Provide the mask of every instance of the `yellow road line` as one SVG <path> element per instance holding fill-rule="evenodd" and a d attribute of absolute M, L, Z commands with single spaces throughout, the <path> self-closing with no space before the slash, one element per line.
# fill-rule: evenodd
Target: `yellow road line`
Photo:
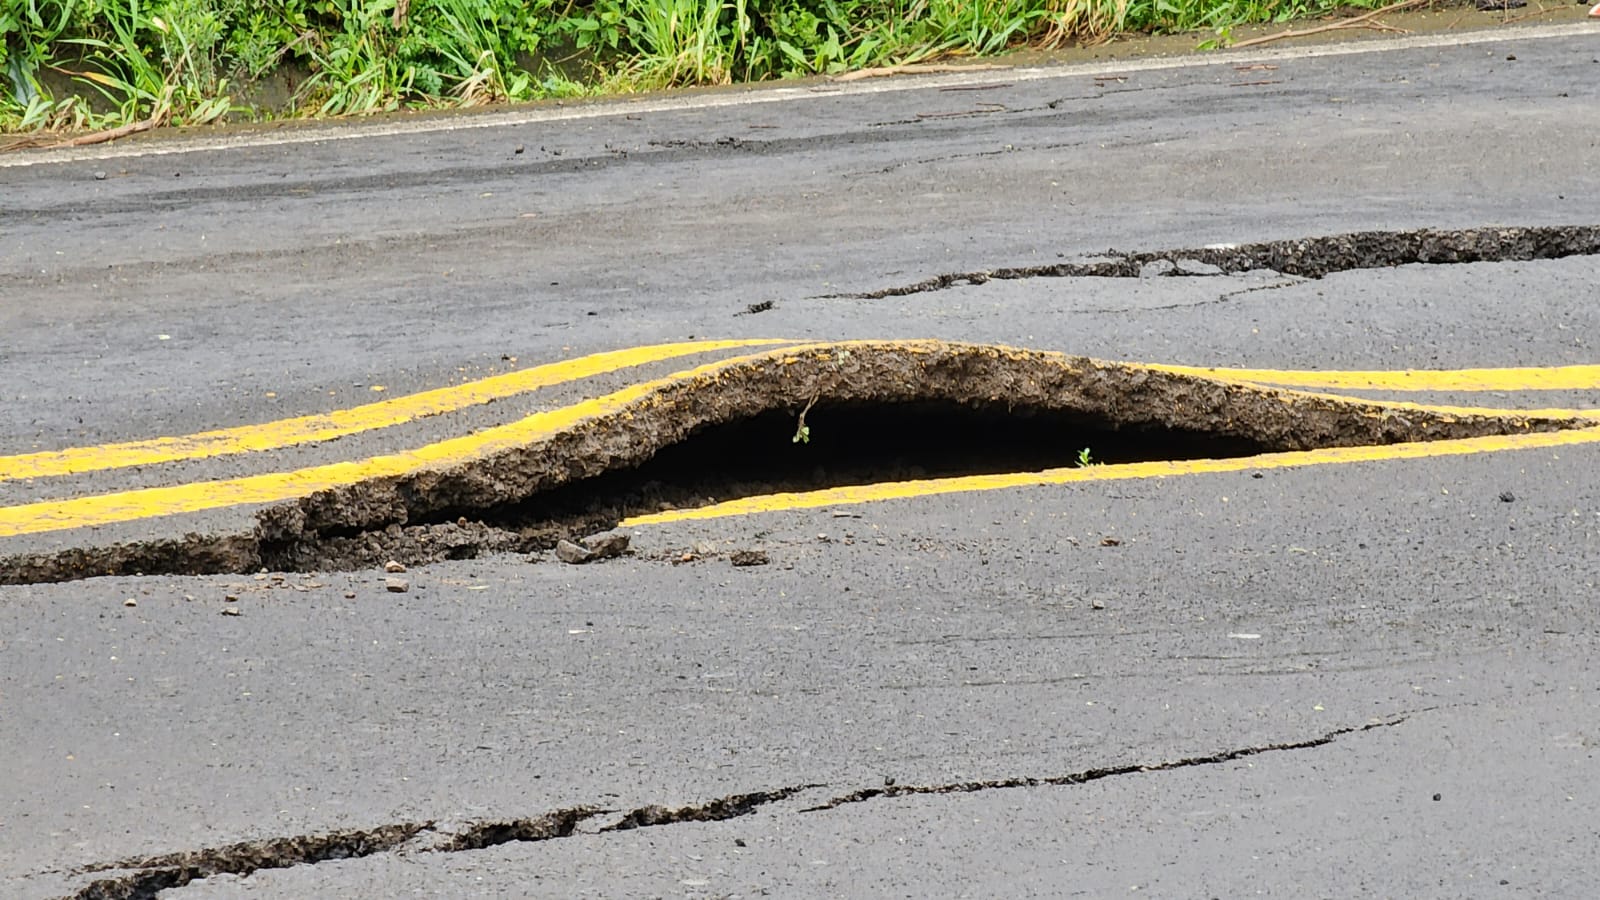
<path fill-rule="evenodd" d="M 1054 469 L 1040 472 L 958 477 L 841 487 L 800 493 L 781 493 L 733 500 L 699 508 L 670 511 L 634 517 L 620 523 L 624 528 L 761 513 L 1010 488 L 1209 473 L 1220 473 L 1329 464 L 1418 459 L 1502 451 L 1561 447 L 1600 442 L 1600 426 L 1575 430 L 1462 439 L 1265 454 L 1252 457 L 1165 462 L 1155 462 Z"/>
<path fill-rule="evenodd" d="M 0 538 L 103 525 L 242 505 L 281 502 L 369 479 L 400 475 L 425 468 L 443 468 L 541 441 L 584 420 L 610 413 L 681 380 L 715 373 L 732 366 L 773 356 L 767 352 L 729 358 L 628 387 L 604 396 L 544 412 L 469 435 L 438 442 L 409 451 L 282 472 L 45 501 L 0 508 Z M 797 345 L 783 352 L 798 352 L 829 345 Z"/>
<path fill-rule="evenodd" d="M 1222 368 L 1151 364 L 1149 368 L 1166 372 L 1232 381 L 1275 385 L 1281 387 L 1365 390 L 1462 392 L 1556 390 L 1600 390 L 1600 365 L 1510 368 L 1482 368 L 1451 370 L 1325 371 Z"/>
<path fill-rule="evenodd" d="M 1533 418 L 1586 420 L 1600 422 L 1600 408 L 1518 408 L 1445 405 L 1389 400 L 1376 400 L 1334 393 L 1310 392 L 1284 388 L 1282 392 L 1298 397 L 1313 398 L 1342 403 L 1381 404 L 1386 415 L 1407 411 L 1460 418 L 1478 416 L 1515 416 Z M 1277 387 L 1256 382 L 1241 381 L 1236 384 L 1269 389 Z"/>
<path fill-rule="evenodd" d="M 610 414 L 685 379 L 713 376 L 737 365 L 818 350 L 833 350 L 859 345 L 898 346 L 912 351 L 930 341 L 807 343 L 727 358 L 472 434 L 397 453 L 288 471 L 31 503 L 0 508 L 0 538 L 86 527 L 242 505 L 281 502 L 370 479 L 396 476 L 423 469 L 442 469 L 545 440 L 588 419 Z M 933 493 L 1132 477 L 1378 459 L 1397 459 L 1588 442 L 1593 429 L 1575 431 L 1268 455 L 1250 458 L 1189 463 L 1149 463 L 870 486 L 785 496 L 802 507 Z M 539 368 L 573 377 L 575 371 L 606 371 L 647 350 L 665 359 L 668 347 L 680 348 L 679 355 L 718 346 L 776 344 L 781 340 L 670 345 L 600 355 Z M 760 511 L 761 497 L 696 510 L 642 517 L 635 523 L 735 514 L 724 510 Z M 1501 415 L 1507 410 L 1398 404 L 1393 407 L 1459 414 Z M 1600 411 L 1551 410 L 1551 416 L 1600 418 Z"/>
<path fill-rule="evenodd" d="M 0 457 L 0 481 L 45 477 L 276 449 L 327 440 L 400 424 L 619 369 L 703 352 L 793 343 L 782 339 L 704 341 L 655 345 L 601 353 L 332 412 L 194 434 Z M 1409 391 L 1572 390 L 1600 389 L 1600 365 L 1493 369 L 1374 371 L 1316 371 L 1218 368 L 1147 364 L 1150 369 L 1237 382 L 1304 388 L 1357 389 Z"/>
<path fill-rule="evenodd" d="M 793 343 L 775 338 L 671 343 L 600 353 L 328 413 L 187 435 L 0 457 L 0 481 L 62 475 L 274 449 L 327 440 L 407 422 L 625 368 L 709 351 Z"/>

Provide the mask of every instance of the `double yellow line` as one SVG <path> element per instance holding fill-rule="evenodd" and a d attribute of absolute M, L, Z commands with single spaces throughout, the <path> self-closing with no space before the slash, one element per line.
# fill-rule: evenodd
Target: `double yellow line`
<path fill-rule="evenodd" d="M 1399 392 L 1495 392 L 1600 390 L 1600 365 L 1576 365 L 1549 367 L 1477 368 L 1450 370 L 1332 371 L 1220 368 L 1149 364 L 1151 370 L 1237 382 L 1256 383 L 1288 388 L 1334 390 L 1365 390 Z"/>
<path fill-rule="evenodd" d="M 762 339 L 671 343 L 602 353 L 325 414 L 181 436 L 0 457 L 0 481 L 58 476 L 283 448 L 383 428 L 621 369 L 714 351 L 781 346 L 785 349 L 728 358 L 483 431 L 402 452 L 296 470 L 0 507 L 0 538 L 101 525 L 248 504 L 279 502 L 369 479 L 464 463 L 502 450 L 541 441 L 586 419 L 612 412 L 683 379 L 706 375 L 729 366 L 803 348 L 788 340 Z M 1588 443 L 1600 439 L 1599 427 L 1563 432 L 1273 454 L 1249 458 L 1060 469 L 1043 472 L 914 481 L 742 499 L 708 507 L 637 517 L 629 525 L 1009 487 L 1388 459 L 1408 459 Z M 1600 366 L 1377 372 L 1222 369 L 1151 365 L 1151 369 L 1243 383 L 1305 388 L 1458 391 L 1600 390 Z M 1446 408 L 1404 404 L 1439 412 L 1504 414 L 1506 409 Z M 1597 410 L 1540 410 L 1542 414 L 1600 419 Z"/>
<path fill-rule="evenodd" d="M 47 477 L 277 449 L 300 444 L 326 441 L 363 432 L 404 424 L 429 416 L 448 413 L 537 390 L 635 366 L 718 350 L 785 344 L 792 341 L 763 339 L 685 342 L 639 347 L 596 354 L 328 413 L 187 435 L 0 457 L 0 481 Z"/>

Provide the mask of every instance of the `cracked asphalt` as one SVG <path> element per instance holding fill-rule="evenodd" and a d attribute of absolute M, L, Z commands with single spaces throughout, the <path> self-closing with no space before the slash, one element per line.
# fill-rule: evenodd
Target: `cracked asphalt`
<path fill-rule="evenodd" d="M 109 579 L 0 588 L 0 893 L 9 897 L 772 896 L 1600 896 L 1596 575 L 1600 553 L 1600 448 L 1586 446 L 1011 489 L 639 527 L 631 556 L 580 567 L 504 554 L 412 568 L 408 593 L 387 592 L 383 571 Z M 1303 276 L 1264 270 L 1179 278 L 1029 277 L 862 298 L 929 279 L 1137 253 L 1366 232 L 1600 225 L 1600 82 L 1593 27 L 1332 55 L 1272 55 L 1146 68 L 994 73 L 854 89 L 803 85 L 782 95 L 715 93 L 682 106 L 347 138 L 189 150 L 169 139 L 0 170 L 0 454 L 182 433 L 330 410 L 588 352 L 694 337 L 945 338 L 1163 363 L 1323 370 L 1594 365 L 1600 256 L 1441 262 Z M 190 461 L 181 477 L 219 477 L 464 433 L 525 414 L 542 395 L 274 456 Z M 1419 396 L 1424 402 L 1595 407 L 1593 391 L 1525 391 Z M 156 536 L 216 525 L 222 518 L 135 522 L 117 535 Z M 51 494 L 45 480 L 0 486 L 0 504 Z M 95 491 L 163 476 L 149 471 L 96 475 Z M 729 553 L 764 549 L 771 564 L 734 568 Z"/>

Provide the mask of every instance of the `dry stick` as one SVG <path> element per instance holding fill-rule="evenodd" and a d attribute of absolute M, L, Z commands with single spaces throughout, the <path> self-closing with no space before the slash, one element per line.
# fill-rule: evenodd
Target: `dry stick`
<path fill-rule="evenodd" d="M 1504 20 L 1503 24 L 1511 24 L 1526 20 L 1540 17 L 1554 11 L 1550 9 L 1545 8 L 1542 3 L 1537 3 L 1539 9 L 1510 18 Z"/>
<path fill-rule="evenodd" d="M 54 149 L 86 146 L 111 141 L 133 134 L 153 129 L 166 123 L 172 114 L 171 99 L 182 70 L 183 64 L 187 59 L 186 54 L 164 80 L 163 94 L 152 110 L 152 115 L 145 120 L 126 124 L 115 128 L 83 135 L 50 145 L 47 149 Z"/>
<path fill-rule="evenodd" d="M 56 149 L 85 146 L 111 141 L 133 134 L 157 128 L 166 123 L 171 115 L 171 97 L 177 69 L 167 80 L 167 84 L 161 99 L 149 118 L 110 129 L 83 135 L 50 145 L 46 149 Z"/>
<path fill-rule="evenodd" d="M 1229 49 L 1236 49 L 1284 39 L 1308 36 L 1337 30 L 1366 27 L 1372 27 L 1367 23 L 1379 16 L 1428 4 L 1434 0 L 1402 0 L 1392 4 L 1356 17 L 1325 25 L 1297 31 L 1288 31 L 1238 42 L 1231 44 Z"/>
<path fill-rule="evenodd" d="M 795 438 L 795 442 L 809 442 L 809 432 L 806 422 L 806 416 L 818 400 L 820 394 L 815 394 L 806 405 L 803 410 L 799 413 Z"/>
<path fill-rule="evenodd" d="M 1453 32 L 1468 15 L 1475 10 L 1471 7 L 1467 7 L 1464 11 L 1447 25 L 1442 29 L 1447 32 Z"/>
<path fill-rule="evenodd" d="M 936 64 L 904 64 L 858 70 L 836 76 L 831 80 L 843 82 L 876 77 L 884 77 L 903 74 L 935 74 L 1008 69 L 1011 66 L 995 65 L 958 65 Z"/>
<path fill-rule="evenodd" d="M 1229 46 L 1230 49 L 1260 44 L 1277 40 L 1309 36 L 1341 30 L 1372 30 L 1396 33 L 1406 33 L 1405 29 L 1401 29 L 1378 22 L 1350 19 L 1315 28 L 1288 32 L 1246 40 Z"/>
<path fill-rule="evenodd" d="M 126 124 L 115 128 L 83 135 L 53 144 L 48 145 L 47 149 L 55 149 L 86 146 L 115 140 L 133 134 L 153 129 L 163 124 L 167 118 L 170 111 L 162 108 L 148 119 Z"/>
<path fill-rule="evenodd" d="M 316 32 L 310 29 L 307 29 L 299 34 L 296 38 L 278 50 L 275 56 L 275 61 L 281 61 L 295 46 L 308 39 L 316 37 Z"/>

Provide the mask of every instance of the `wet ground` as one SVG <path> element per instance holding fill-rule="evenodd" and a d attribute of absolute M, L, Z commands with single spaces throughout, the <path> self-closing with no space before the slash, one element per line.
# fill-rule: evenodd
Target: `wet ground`
<path fill-rule="evenodd" d="M 1001 67 L 1030 68 L 1163 59 L 1224 50 L 1238 44 L 1248 44 L 1244 49 L 1268 47 L 1323 47 L 1354 42 L 1391 39 L 1396 35 L 1433 35 L 1491 31 L 1530 25 L 1560 25 L 1586 21 L 1590 7 L 1586 3 L 1509 0 L 1503 9 L 1479 9 L 1477 1 L 1441 0 L 1420 8 L 1402 9 L 1367 18 L 1372 11 L 1348 6 L 1332 16 L 1308 20 L 1232 27 L 1227 41 L 1207 30 L 1169 34 L 1127 34 L 1099 44 L 1067 46 L 1044 50 L 1024 48 L 981 59 L 944 59 L 934 64 L 944 67 Z M 278 119 L 260 122 L 236 122 L 193 129 L 162 128 L 121 138 L 123 146 L 207 138 L 225 141 L 237 137 L 324 128 L 347 129 L 351 120 Z M 286 109 L 298 86 L 310 73 L 283 70 L 240 99 L 249 106 L 272 110 Z M 497 115 L 504 107 L 479 108 L 468 110 L 414 110 L 376 113 L 359 120 L 376 124 L 458 120 Z M 713 96 L 773 86 L 756 84 L 698 88 L 664 93 L 660 97 Z M 0 153 L 40 146 L 40 137 L 0 135 Z M 584 101 L 551 100 L 519 105 L 523 109 L 558 109 L 584 105 Z M 816 88 L 836 82 L 832 77 L 785 79 L 784 86 Z M 53 84 L 58 92 L 67 89 L 69 80 L 62 76 Z M 1269 66 L 1245 70 L 1271 73 Z M 581 77 L 581 72 L 571 71 L 569 77 Z"/>
<path fill-rule="evenodd" d="M 1587 895 L 1594 892 L 1595 582 L 1600 542 L 1596 444 L 1519 444 L 1453 453 L 1087 478 L 635 525 L 629 554 L 580 566 L 504 552 L 389 570 L 113 577 L 0 587 L 0 874 L 8 896 L 1005 896 L 1110 895 Z M 1274 56 L 1271 80 L 1219 64 L 1005 80 L 989 74 L 910 87 L 371 137 L 3 167 L 6 231 L 0 262 L 0 303 L 0 452 L 8 456 L 314 415 L 618 347 L 713 337 L 946 338 L 1149 363 L 1320 371 L 1515 368 L 1545 373 L 1344 392 L 1387 403 L 1593 409 L 1596 388 L 1569 368 L 1596 364 L 1595 251 L 1437 253 L 1439 232 L 1579 242 L 1595 228 L 1600 181 L 1585 160 L 1600 126 L 1590 32 L 1333 56 Z M 335 465 L 479 433 L 713 360 L 664 358 L 319 443 L 0 483 L 1 507 Z M 1228 271 L 1045 274 L 1106 257 L 1265 242 L 1324 249 L 1377 230 L 1404 253 L 1371 268 L 1234 270 L 1198 253 L 1167 261 Z M 6 539 L 29 552 L 249 529 L 259 504 Z M 848 429 L 820 401 L 807 417 L 813 447 Z M 783 395 L 781 450 L 794 450 L 801 391 Z M 926 433 L 888 419 L 872 423 L 915 445 Z M 1377 417 L 1366 428 L 1425 427 Z M 1177 417 L 1176 402 L 1135 408 Z"/>

